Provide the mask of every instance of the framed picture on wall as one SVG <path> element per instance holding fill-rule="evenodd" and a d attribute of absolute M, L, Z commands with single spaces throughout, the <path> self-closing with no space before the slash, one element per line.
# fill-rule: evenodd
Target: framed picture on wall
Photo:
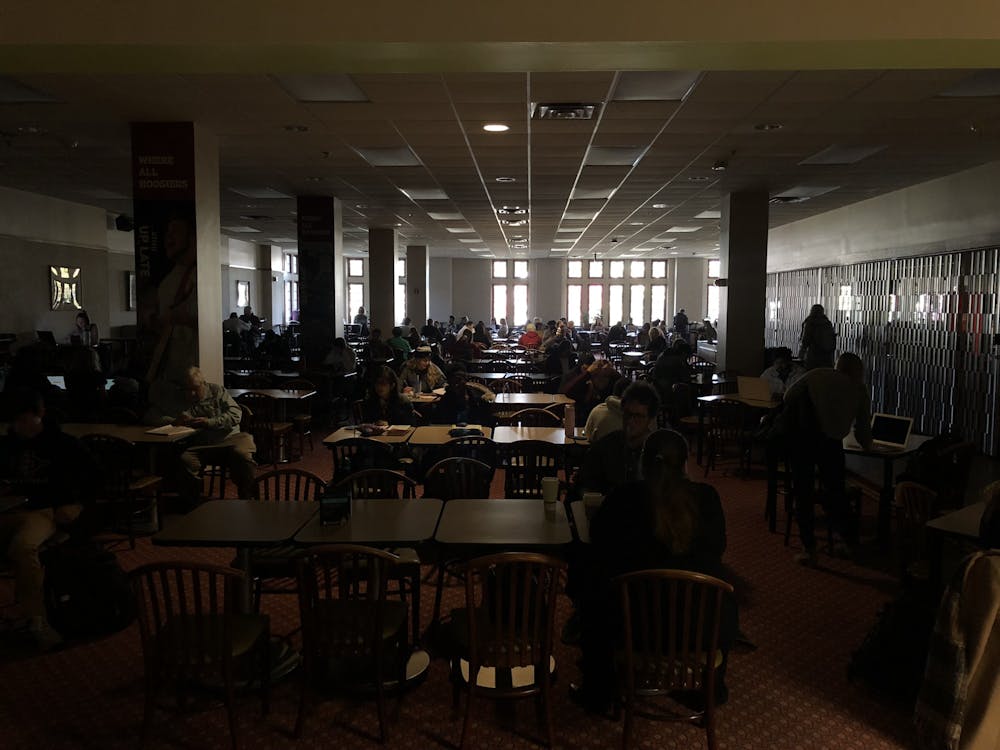
<path fill-rule="evenodd" d="M 249 296 L 250 282 L 238 280 L 236 283 L 236 306 L 241 309 L 250 305 Z"/>
<path fill-rule="evenodd" d="M 125 273 L 125 310 L 132 311 L 136 309 L 136 274 L 130 270 Z"/>
<path fill-rule="evenodd" d="M 67 310 L 79 310 L 83 308 L 81 280 L 81 269 L 77 267 L 54 266 L 49 265 L 50 309 L 54 311 Z"/>

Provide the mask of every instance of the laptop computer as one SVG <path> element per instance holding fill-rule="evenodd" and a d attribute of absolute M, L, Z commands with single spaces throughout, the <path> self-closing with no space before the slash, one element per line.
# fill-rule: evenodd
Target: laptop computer
<path fill-rule="evenodd" d="M 36 330 L 36 335 L 38 340 L 43 343 L 50 344 L 54 346 L 56 345 L 56 341 L 53 332 L 49 330 Z"/>
<path fill-rule="evenodd" d="M 888 451 L 901 451 L 905 449 L 912 429 L 913 422 L 912 418 L 880 413 L 875 413 L 872 417 L 871 428 L 873 444 L 877 450 Z"/>
<path fill-rule="evenodd" d="M 767 381 L 758 377 L 754 377 L 738 376 L 738 394 L 741 399 L 751 401 L 772 402 L 772 397 L 770 387 Z"/>

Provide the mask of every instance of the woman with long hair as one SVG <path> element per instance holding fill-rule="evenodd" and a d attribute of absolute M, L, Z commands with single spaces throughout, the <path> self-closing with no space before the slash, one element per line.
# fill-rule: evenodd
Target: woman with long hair
<path fill-rule="evenodd" d="M 381 366 L 376 370 L 370 391 L 362 404 L 361 412 L 363 420 L 367 423 L 378 423 L 411 425 L 415 419 L 412 407 L 409 402 L 401 397 L 399 379 L 393 370 L 385 366 Z"/>
<path fill-rule="evenodd" d="M 584 683 L 570 694 L 588 710 L 600 712 L 614 699 L 613 650 L 621 623 L 612 578 L 630 571 L 664 568 L 687 570 L 717 576 L 723 574 L 722 557 L 726 547 L 725 520 L 719 495 L 712 485 L 692 481 L 687 474 L 688 445 L 683 436 L 673 430 L 658 430 L 648 437 L 643 447 L 642 462 L 643 480 L 622 485 L 611 492 L 591 519 L 592 558 L 587 568 L 580 609 L 582 621 Z M 725 654 L 736 636 L 735 603 L 728 601 L 724 607 L 720 646 Z M 723 692 L 721 677 L 717 684 Z"/>

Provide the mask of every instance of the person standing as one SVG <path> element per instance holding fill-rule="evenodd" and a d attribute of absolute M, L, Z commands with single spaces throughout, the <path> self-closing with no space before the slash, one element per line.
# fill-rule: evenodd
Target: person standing
<path fill-rule="evenodd" d="M 812 567 L 817 563 L 814 527 L 814 508 L 817 476 L 824 493 L 829 521 L 850 549 L 856 542 L 856 529 L 848 517 L 845 490 L 845 463 L 842 441 L 854 428 L 854 436 L 864 449 L 870 450 L 872 445 L 870 396 L 864 381 L 864 367 L 860 358 L 852 353 L 843 353 L 834 368 L 818 368 L 809 371 L 790 387 L 785 394 L 783 410 L 776 420 L 775 427 L 790 460 L 796 504 L 796 514 L 804 550 L 795 561 Z"/>
<path fill-rule="evenodd" d="M 800 356 L 807 370 L 822 367 L 832 367 L 834 363 L 834 355 L 836 348 L 836 335 L 831 322 L 825 314 L 823 306 L 819 304 L 813 304 L 809 314 L 802 324 L 800 339 Z"/>
<path fill-rule="evenodd" d="M 674 317 L 673 322 L 673 329 L 679 336 L 686 339 L 689 329 L 689 320 L 684 309 L 682 307 Z"/>

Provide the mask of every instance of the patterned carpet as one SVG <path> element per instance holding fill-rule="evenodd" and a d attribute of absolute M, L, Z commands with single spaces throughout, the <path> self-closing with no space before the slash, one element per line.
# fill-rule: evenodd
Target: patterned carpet
<path fill-rule="evenodd" d="M 729 540 L 726 562 L 746 581 L 740 627 L 759 648 L 732 654 L 729 669 L 730 702 L 718 710 L 720 747 L 745 750 L 887 750 L 911 745 L 908 713 L 847 682 L 846 667 L 851 651 L 860 644 L 880 605 L 893 591 L 893 580 L 880 572 L 821 556 L 820 569 L 803 569 L 791 562 L 795 547 L 784 548 L 780 535 L 768 534 L 763 516 L 764 481 L 730 477 L 714 471 L 710 480 L 719 490 L 726 510 Z M 0 746 L 7 748 L 89 748 L 100 750 L 135 747 L 142 710 L 142 663 L 136 626 L 112 637 L 41 656 L 12 658 L 10 641 L 0 651 Z M 271 715 L 263 718 L 255 695 L 240 698 L 238 713 L 242 744 L 246 748 L 325 747 L 366 748 L 378 745 L 374 702 L 334 700 L 319 703 L 298 743 L 291 736 L 297 700 L 297 680 L 293 678 L 273 687 Z M 461 733 L 461 721 L 453 715 L 446 663 L 435 659 L 424 682 L 391 705 L 388 748 L 455 748 Z M 557 745 L 578 750 L 620 747 L 621 724 L 587 716 L 567 699 L 568 684 L 578 679 L 577 650 L 559 644 L 556 655 L 559 668 L 555 708 Z M 541 743 L 533 702 L 525 701 L 510 711 L 498 711 L 485 702 L 474 713 L 471 748 L 533 748 Z M 194 713 L 157 713 L 151 748 L 208 748 L 229 746 L 224 713 L 220 708 Z M 671 749 L 704 747 L 704 733 L 695 727 L 638 720 L 634 747 Z M 145 539 L 135 549 L 118 555 L 126 570 L 149 560 L 182 559 L 229 562 L 232 550 L 155 548 Z M 298 623 L 293 597 L 269 596 L 264 604 L 276 633 L 289 633 Z M 329 458 L 320 447 L 301 464 L 325 477 L 330 473 Z M 424 626 L 430 621 L 434 588 L 425 585 L 422 612 Z M 446 589 L 445 611 L 459 603 L 460 589 Z M 559 629 L 570 611 L 565 599 L 556 623 Z M 10 600 L 9 583 L 1 582 L 0 599 Z"/>

